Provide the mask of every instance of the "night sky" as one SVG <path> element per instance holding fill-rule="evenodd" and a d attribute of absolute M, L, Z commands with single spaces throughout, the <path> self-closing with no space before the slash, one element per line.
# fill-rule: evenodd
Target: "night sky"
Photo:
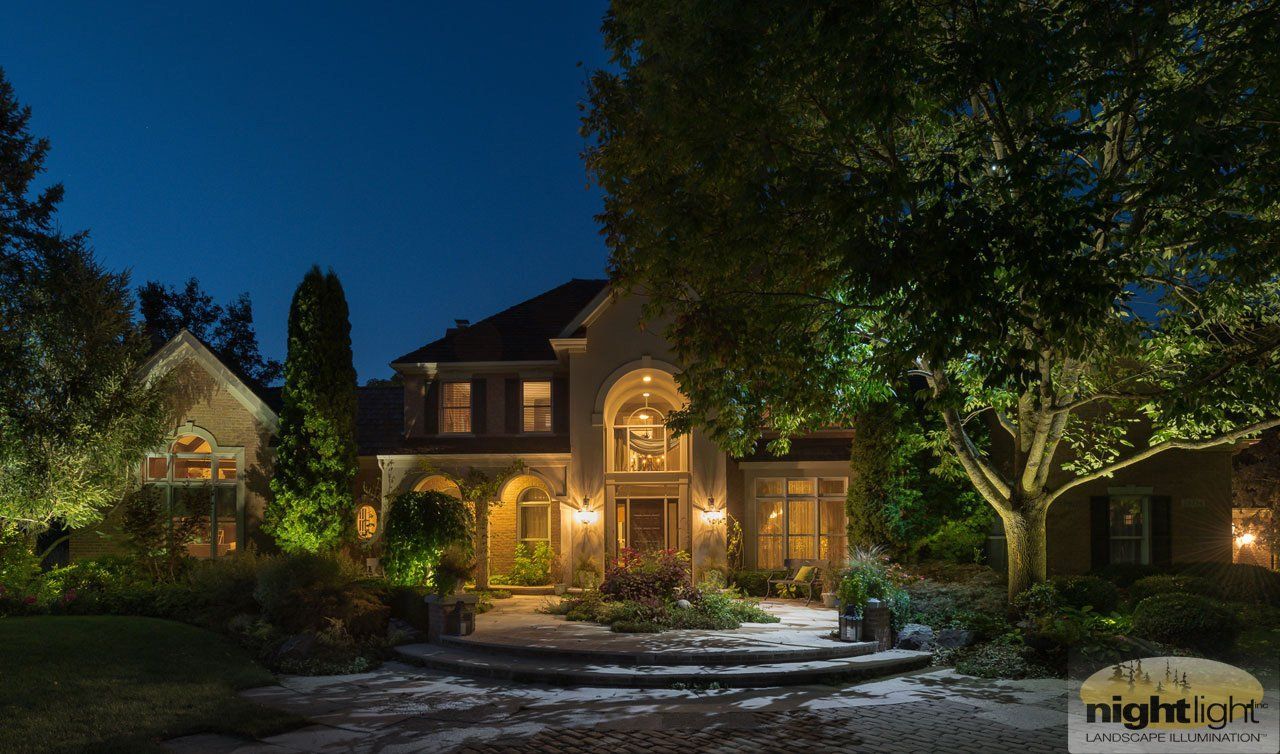
<path fill-rule="evenodd" d="M 602 277 L 606 252 L 593 217 L 601 208 L 598 191 L 587 185 L 577 121 L 587 72 L 606 63 L 599 35 L 603 3 L 210 3 L 191 11 L 165 3 L 27 3 L 8 6 L 0 32 L 0 61 L 20 100 L 33 108 L 32 131 L 52 141 L 47 177 L 67 187 L 60 218 L 65 230 L 90 229 L 97 255 L 110 268 L 131 270 L 135 284 L 152 279 L 177 285 L 194 275 L 220 301 L 246 290 L 251 294 L 264 351 L 283 359 L 288 305 L 294 288 L 311 263 L 334 267 L 344 284 L 351 310 L 355 359 L 361 381 L 389 375 L 388 361 L 441 335 L 454 317 L 478 319 L 573 277 Z"/>

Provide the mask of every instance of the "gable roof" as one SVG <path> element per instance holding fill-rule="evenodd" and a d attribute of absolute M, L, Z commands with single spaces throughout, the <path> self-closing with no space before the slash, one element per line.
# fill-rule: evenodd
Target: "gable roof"
<path fill-rule="evenodd" d="M 170 370 L 183 356 L 189 356 L 216 380 L 221 383 L 236 400 L 273 432 L 278 428 L 278 414 L 267 402 L 268 392 L 259 393 L 252 383 L 228 367 L 198 338 L 184 328 L 149 357 L 142 367 L 144 373 Z"/>
<path fill-rule="evenodd" d="M 608 287 L 607 279 L 575 279 L 468 326 L 448 331 L 444 337 L 425 345 L 394 360 L 392 365 L 403 364 L 503 361 L 553 361 L 557 356 L 549 343 Z"/>

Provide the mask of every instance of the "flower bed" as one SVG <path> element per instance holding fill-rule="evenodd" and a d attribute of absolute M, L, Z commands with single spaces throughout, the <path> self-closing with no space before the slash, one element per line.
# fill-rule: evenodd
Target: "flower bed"
<path fill-rule="evenodd" d="M 651 633 L 674 629 L 703 629 L 722 630 L 738 628 L 742 623 L 776 623 L 779 619 L 760 608 L 757 601 L 743 598 L 736 590 L 719 588 L 710 584 L 692 586 L 689 555 L 671 550 L 643 553 L 627 549 L 606 570 L 605 578 L 599 589 L 562 599 L 559 603 L 548 608 L 548 612 L 564 615 L 568 620 L 590 621 L 609 626 L 614 632 Z"/>

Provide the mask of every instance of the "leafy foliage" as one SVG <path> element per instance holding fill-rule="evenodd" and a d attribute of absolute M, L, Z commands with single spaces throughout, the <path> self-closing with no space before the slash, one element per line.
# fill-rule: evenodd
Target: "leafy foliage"
<path fill-rule="evenodd" d="M 288 322 L 288 354 L 285 365 L 276 460 L 270 485 L 273 497 L 267 508 L 263 526 L 286 552 L 317 552 L 335 549 L 347 539 L 351 530 L 352 486 L 357 470 L 355 439 L 356 377 L 352 357 L 348 308 L 340 281 L 332 270 L 324 274 L 315 266 L 306 275 L 294 294 Z"/>
<path fill-rule="evenodd" d="M 560 603 L 549 608 L 551 612 L 565 615 L 567 620 L 590 621 L 610 626 L 613 631 L 625 633 L 654 633 L 671 629 L 690 629 L 723 630 L 738 628 L 743 622 L 762 623 L 777 623 L 780 619 L 760 608 L 756 601 L 742 598 L 732 590 L 723 590 L 704 585 L 694 589 L 682 590 L 681 596 L 690 603 L 686 608 L 673 599 L 647 595 L 623 599 L 611 597 L 600 592 L 592 591 L 562 599 Z"/>
<path fill-rule="evenodd" d="M 1166 574 L 1146 577 L 1134 582 L 1129 588 L 1129 598 L 1132 604 L 1136 605 L 1148 598 L 1158 594 L 1175 593 L 1195 594 L 1205 596 L 1214 596 L 1217 590 L 1209 580 L 1195 576 Z"/>
<path fill-rule="evenodd" d="M 195 277 L 189 279 L 181 290 L 153 280 L 139 287 L 138 298 L 144 329 L 154 348 L 159 348 L 185 328 L 204 343 L 236 372 L 258 386 L 265 387 L 277 382 L 282 372 L 282 366 L 278 361 L 264 357 L 261 353 L 254 326 L 252 303 L 247 293 L 242 293 L 226 305 L 217 304 L 201 287 Z"/>
<path fill-rule="evenodd" d="M 1241 629 L 1235 613 L 1219 602 L 1199 595 L 1179 593 L 1165 593 L 1149 597 L 1138 604 L 1133 613 L 1133 633 L 1140 637 L 1180 647 L 1209 652 L 1219 652 L 1233 647 Z"/>
<path fill-rule="evenodd" d="M 675 599 L 677 594 L 682 594 L 691 588 L 691 562 L 688 552 L 673 550 L 640 551 L 624 547 L 617 557 L 606 568 L 600 591 L 605 597 L 620 600 L 656 600 Z"/>
<path fill-rule="evenodd" d="M 384 552 L 382 563 L 388 582 L 404 586 L 429 586 L 435 583 L 434 572 L 441 555 L 447 547 L 458 545 L 470 549 L 474 524 L 470 509 L 463 501 L 442 492 L 428 491 L 405 493 L 394 498 L 389 511 L 383 536 Z"/>
<path fill-rule="evenodd" d="M 174 518 L 170 514 L 160 489 L 150 486 L 145 486 L 130 493 L 122 503 L 121 526 L 124 532 L 126 546 L 151 574 L 154 578 L 174 579 L 190 560 L 186 546 L 210 526 L 208 517 L 196 513 Z"/>
<path fill-rule="evenodd" d="M 673 419 L 677 430 L 699 426 L 724 447 L 745 455 L 770 428 L 778 451 L 796 434 L 847 421 L 910 372 L 927 380 L 930 405 L 946 425 L 946 444 L 975 488 L 1007 522 L 1011 594 L 1046 576 L 1044 525 L 1049 505 L 1069 491 L 1172 449 L 1217 446 L 1280 423 L 1280 281 L 1275 250 L 1280 139 L 1264 114 L 1280 109 L 1280 7 L 1237 0 L 1180 1 L 1138 11 L 1120 2 L 929 4 L 910 2 L 727 5 L 616 0 L 603 26 L 614 65 L 592 75 L 585 125 L 588 167 L 605 192 L 604 225 L 615 279 L 650 298 L 645 312 L 686 366 L 679 379 L 690 406 Z M 1003 446 L 1020 450 L 995 459 L 969 433 L 982 420 L 1000 428 Z"/>
<path fill-rule="evenodd" d="M 1095 613 L 1107 614 L 1112 612 L 1118 607 L 1120 600 L 1119 592 L 1115 585 L 1103 579 L 1093 576 L 1079 575 L 1055 579 L 1053 585 L 1064 604 L 1076 609 L 1091 608 Z"/>
<path fill-rule="evenodd" d="M 50 143 L 29 133 L 30 109 L 20 105 L 10 84 L 0 71 L 0 529 L 17 524 L 36 532 L 58 519 L 71 528 L 94 524 L 132 486 L 129 473 L 165 434 L 167 381 L 161 377 L 149 381 L 140 371 L 147 354 L 147 341 L 132 320 L 133 306 L 127 274 L 107 272 L 94 257 L 87 232 L 65 235 L 60 229 L 56 213 L 65 191 L 56 183 L 36 193 L 33 183 L 43 172 Z"/>
<path fill-rule="evenodd" d="M 509 583 L 514 585 L 535 586 L 550 584 L 552 567 L 555 555 L 548 542 L 540 542 L 531 550 L 525 543 L 518 543 L 515 550 L 514 563 L 509 576 Z"/>

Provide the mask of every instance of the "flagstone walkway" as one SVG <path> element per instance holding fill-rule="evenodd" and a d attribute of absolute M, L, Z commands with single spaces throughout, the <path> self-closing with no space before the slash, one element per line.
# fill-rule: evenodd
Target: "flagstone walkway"
<path fill-rule="evenodd" d="M 283 678 L 282 685 L 247 691 L 245 697 L 307 717 L 313 725 L 253 743 L 219 736 L 193 736 L 168 742 L 172 750 L 182 752 L 453 752 L 791 752 L 1065 752 L 1065 683 L 1056 680 L 992 681 L 959 675 L 949 670 L 924 671 L 862 684 L 761 689 L 565 689 L 433 674 L 389 662 L 376 672 L 350 676 Z"/>

